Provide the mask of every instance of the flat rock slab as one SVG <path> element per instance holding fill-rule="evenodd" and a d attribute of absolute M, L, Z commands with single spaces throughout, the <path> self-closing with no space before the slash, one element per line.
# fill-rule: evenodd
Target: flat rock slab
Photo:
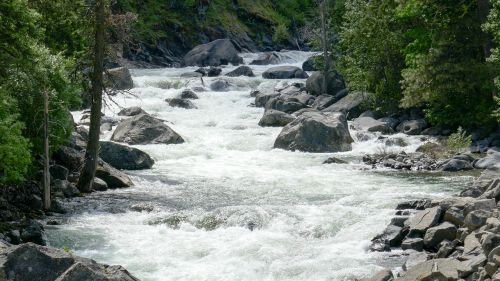
<path fill-rule="evenodd" d="M 435 226 L 439 222 L 441 215 L 443 211 L 441 207 L 437 206 L 438 207 L 429 208 L 422 211 L 418 213 L 412 217 L 407 221 L 407 226 L 409 226 L 411 232 L 417 234 L 423 235 L 428 228 Z"/>

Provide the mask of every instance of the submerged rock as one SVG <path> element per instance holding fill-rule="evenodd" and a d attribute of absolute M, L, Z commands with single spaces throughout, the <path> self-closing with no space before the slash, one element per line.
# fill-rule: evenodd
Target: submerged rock
<path fill-rule="evenodd" d="M 125 120 L 118 124 L 111 138 L 112 141 L 123 142 L 133 145 L 140 144 L 157 144 L 161 143 L 166 144 L 178 144 L 184 142 L 183 138 L 161 121 L 147 114 L 141 114 Z"/>
<path fill-rule="evenodd" d="M 260 54 L 257 59 L 253 60 L 250 64 L 251 65 L 263 65 L 276 64 L 280 64 L 287 60 L 291 58 L 286 55 L 286 54 L 275 52 L 269 52 L 261 54 Z"/>
<path fill-rule="evenodd" d="M 141 108 L 137 106 L 133 107 L 131 107 L 123 109 L 118 113 L 118 116 L 135 116 L 141 114 L 146 114 L 146 112 Z"/>
<path fill-rule="evenodd" d="M 182 91 L 178 98 L 183 99 L 199 99 L 199 97 L 191 90 L 187 89 L 183 91 Z"/>
<path fill-rule="evenodd" d="M 347 151 L 351 150 L 351 144 L 353 140 L 350 136 L 345 116 L 341 113 L 307 112 L 303 112 L 297 119 L 285 126 L 275 142 L 274 147 L 289 150 L 296 150 L 308 152 L 334 152 Z"/>

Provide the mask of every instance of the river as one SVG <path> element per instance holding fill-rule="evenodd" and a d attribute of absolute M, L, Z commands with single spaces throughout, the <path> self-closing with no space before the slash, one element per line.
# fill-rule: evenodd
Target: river
<path fill-rule="evenodd" d="M 76 254 L 95 259 L 99 262 L 122 265 L 142 280 L 173 280 L 206 281 L 351 280 L 369 275 L 379 269 L 381 265 L 395 263 L 388 254 L 367 252 L 371 238 L 383 230 L 393 215 L 396 204 L 404 200 L 422 198 L 437 198 L 458 192 L 471 177 L 373 170 L 361 163 L 361 155 L 389 149 L 375 137 L 368 141 L 356 141 L 351 152 L 323 154 L 292 152 L 273 149 L 273 143 L 282 128 L 261 128 L 257 124 L 265 109 L 249 106 L 255 100 L 249 96 L 250 89 L 276 87 L 295 81 L 274 81 L 262 79 L 261 73 L 271 66 L 252 66 L 256 78 L 230 78 L 234 86 L 227 92 L 198 92 L 199 100 L 193 100 L 198 109 L 171 108 L 164 100 L 176 96 L 186 87 L 202 86 L 199 79 L 181 79 L 180 74 L 197 68 L 132 70 L 135 87 L 127 94 L 120 94 L 112 99 L 123 107 L 140 106 L 149 113 L 163 119 L 186 140 L 185 144 L 136 146 L 151 155 L 156 162 L 152 170 L 129 172 L 136 185 L 132 188 L 95 193 L 67 203 L 77 210 L 70 216 L 65 216 L 63 225 L 48 227 L 50 245 L 68 249 Z M 290 59 L 282 63 L 300 66 L 311 53 L 289 52 Z M 420 137 L 401 136 L 410 144 L 404 150 L 411 152 L 422 142 Z M 155 208 L 152 212 L 135 212 L 128 207 L 135 204 L 149 204 Z M 323 161 L 333 155 L 351 163 L 324 165 Z M 110 102 L 105 115 L 114 116 L 119 110 L 116 104 Z M 258 54 L 242 54 L 247 63 Z M 206 85 L 218 78 L 203 78 Z M 223 68 L 223 75 L 236 67 Z M 102 135 L 105 140 L 111 138 L 109 132 Z M 82 114 L 74 112 L 76 119 Z"/>

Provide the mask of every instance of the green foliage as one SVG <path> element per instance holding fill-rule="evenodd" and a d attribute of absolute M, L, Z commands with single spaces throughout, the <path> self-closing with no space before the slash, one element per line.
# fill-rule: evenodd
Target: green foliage
<path fill-rule="evenodd" d="M 19 183 L 24 177 L 31 162 L 30 147 L 29 141 L 22 135 L 23 123 L 17 120 L 18 115 L 14 100 L 7 95 L 4 89 L 0 85 L 0 183 Z"/>
<path fill-rule="evenodd" d="M 340 31 L 342 56 L 340 61 L 339 68 L 346 78 L 350 89 L 370 92 L 374 93 L 374 106 L 383 111 L 396 108 L 402 96 L 400 87 L 401 71 L 404 66 L 404 59 L 401 51 L 405 44 L 400 25 L 396 20 L 394 16 L 397 7 L 395 1 L 387 0 L 347 0 L 345 4 L 345 12 L 343 25 Z"/>
<path fill-rule="evenodd" d="M 454 152 L 456 153 L 461 152 L 468 148 L 472 143 L 472 137 L 465 132 L 462 128 L 463 127 L 459 127 L 456 132 L 450 135 L 447 140 L 446 145 L 449 150 Z"/>
<path fill-rule="evenodd" d="M 43 92 L 50 93 L 49 113 L 50 123 L 49 127 L 51 146 L 53 150 L 67 141 L 72 129 L 73 124 L 68 111 L 69 107 L 78 103 L 78 99 L 76 94 L 77 88 L 69 79 L 69 70 L 74 68 L 71 63 L 72 59 L 66 59 L 55 52 L 64 51 L 67 46 L 60 49 L 50 49 L 44 46 L 44 42 L 50 45 L 44 29 L 41 24 L 44 20 L 37 11 L 30 7 L 27 0 L 0 1 L 0 60 L 2 64 L 0 68 L 0 176 L 0 182 L 18 182 L 24 178 L 34 154 L 42 153 L 43 135 Z M 72 52 L 77 52 L 75 48 Z"/>
<path fill-rule="evenodd" d="M 411 41 L 404 50 L 407 68 L 402 71 L 403 80 L 402 84 L 404 97 L 401 104 L 405 107 L 425 107 L 427 116 L 431 123 L 450 127 L 483 125 L 487 125 L 489 121 L 493 103 L 492 98 L 492 80 L 491 69 L 485 62 L 483 46 L 486 36 L 481 30 L 480 22 L 477 17 L 478 11 L 476 0 L 468 0 L 459 5 L 454 1 L 418 0 L 404 1 L 398 8 L 398 18 L 408 26 L 405 34 Z"/>
<path fill-rule="evenodd" d="M 274 28 L 273 41 L 273 42 L 278 43 L 280 43 L 290 38 L 289 37 L 288 27 L 284 24 L 280 24 Z"/>

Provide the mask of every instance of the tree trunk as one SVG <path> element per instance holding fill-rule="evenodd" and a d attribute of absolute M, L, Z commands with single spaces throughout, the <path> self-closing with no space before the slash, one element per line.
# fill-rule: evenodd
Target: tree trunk
<path fill-rule="evenodd" d="M 49 169 L 50 165 L 49 158 L 49 126 L 48 128 L 49 120 L 49 116 L 48 105 L 49 101 L 48 92 L 44 90 L 44 161 L 43 178 L 44 200 L 43 199 L 44 205 L 44 209 L 48 211 L 51 207 L 50 188 L 50 174 Z"/>
<path fill-rule="evenodd" d="M 78 182 L 78 189 L 82 192 L 87 193 L 91 191 L 93 185 L 97 163 L 99 148 L 99 143 L 101 116 L 103 84 L 103 67 L 105 44 L 105 32 L 104 28 L 105 16 L 105 7 L 104 0 L 96 0 L 95 7 L 95 39 L 93 67 L 91 94 L 91 112 L 89 132 L 89 137 L 85 157 L 85 163 Z"/>
<path fill-rule="evenodd" d="M 490 1 L 488 0 L 477 0 L 478 10 L 478 14 L 480 23 L 483 24 L 485 23 L 490 12 Z M 485 34 L 484 37 L 483 44 L 482 42 L 483 47 L 483 51 L 485 56 L 485 59 L 489 57 L 491 55 L 491 51 L 493 48 L 493 42 L 491 37 L 489 34 Z"/>
<path fill-rule="evenodd" d="M 327 23 L 328 5 L 327 0 L 322 0 L 320 4 L 320 9 L 321 31 L 321 39 L 322 43 L 324 60 L 323 77 L 323 87 L 322 91 L 324 95 L 328 95 L 328 81 L 330 69 L 330 59 L 328 49 L 328 28 Z"/>

